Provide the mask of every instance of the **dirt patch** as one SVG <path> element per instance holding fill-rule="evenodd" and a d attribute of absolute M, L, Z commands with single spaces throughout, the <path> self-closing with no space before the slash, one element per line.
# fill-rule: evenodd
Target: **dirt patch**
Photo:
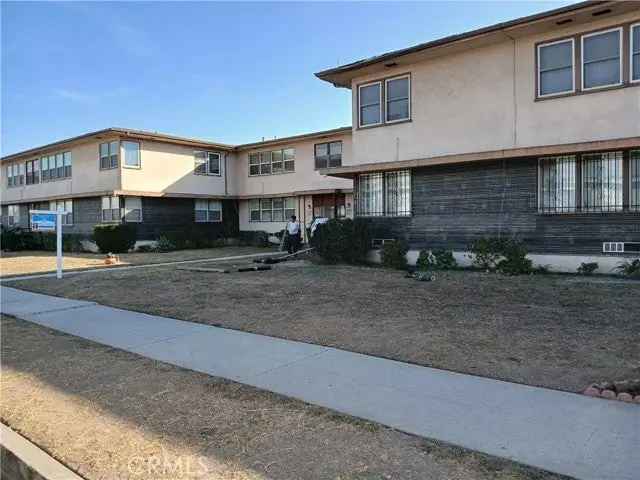
<path fill-rule="evenodd" d="M 87 479 L 119 478 L 152 478 L 156 479 L 213 478 L 219 480 L 274 479 L 381 480 L 385 479 L 508 480 L 560 479 L 561 477 L 496 458 L 404 434 L 387 428 L 246 386 L 175 367 L 63 334 L 19 320 L 2 317 L 2 340 L 1 417 L 4 422 Z"/>
<path fill-rule="evenodd" d="M 255 253 L 264 253 L 272 251 L 264 248 L 246 247 L 222 247 L 208 249 L 186 250 L 162 253 L 157 252 L 118 254 L 119 263 L 115 265 L 105 265 L 105 254 L 95 254 L 85 253 L 79 254 L 63 253 L 63 269 L 66 271 L 118 266 L 151 264 L 187 260 L 191 260 L 250 254 Z M 0 277 L 5 277 L 52 272 L 56 270 L 56 256 L 54 252 L 32 251 L 23 252 L 3 252 L 0 261 Z"/>
<path fill-rule="evenodd" d="M 270 272 L 215 274 L 187 272 L 168 267 L 105 273 L 91 279 L 70 277 L 61 281 L 46 279 L 16 282 L 17 287 L 139 311 L 318 344 L 472 374 L 571 391 L 581 391 L 589 384 L 616 378 L 635 378 L 640 376 L 640 324 L 637 320 L 640 291 L 639 281 L 626 284 L 574 283 L 569 276 L 551 275 L 509 277 L 470 271 L 439 272 L 435 282 L 421 282 L 405 278 L 402 272 L 366 267 L 322 266 L 304 262 L 296 268 L 274 265 Z"/>

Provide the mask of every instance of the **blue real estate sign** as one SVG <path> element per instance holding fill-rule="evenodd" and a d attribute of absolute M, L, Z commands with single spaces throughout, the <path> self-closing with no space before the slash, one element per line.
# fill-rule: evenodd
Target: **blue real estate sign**
<path fill-rule="evenodd" d="M 31 212 L 31 229 L 35 231 L 56 231 L 56 213 L 48 213 Z"/>

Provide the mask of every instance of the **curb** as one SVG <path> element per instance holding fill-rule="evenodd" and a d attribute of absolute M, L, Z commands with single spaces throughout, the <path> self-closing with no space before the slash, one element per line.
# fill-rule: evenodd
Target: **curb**
<path fill-rule="evenodd" d="M 0 442 L 2 449 L 2 476 L 8 478 L 24 479 L 68 480 L 82 480 L 84 479 L 56 460 L 40 448 L 23 437 L 4 424 L 0 423 Z"/>

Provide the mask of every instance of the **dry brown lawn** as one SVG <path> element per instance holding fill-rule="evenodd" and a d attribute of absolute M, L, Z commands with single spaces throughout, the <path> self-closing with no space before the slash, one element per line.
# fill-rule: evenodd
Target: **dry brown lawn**
<path fill-rule="evenodd" d="M 426 480 L 552 480 L 560 477 L 503 460 L 422 439 L 253 388 L 175 367 L 63 334 L 19 320 L 3 317 L 2 322 L 2 366 L 0 414 L 2 421 L 35 443 L 87 479 L 161 479 L 204 478 L 220 480 L 292 479 L 363 480 L 405 479 Z"/>
<path fill-rule="evenodd" d="M 445 369 L 517 382 L 571 391 L 581 390 L 593 381 L 618 380 L 640 377 L 640 282 L 555 275 L 507 277 L 496 274 L 462 271 L 439 273 L 436 282 L 421 282 L 404 278 L 403 273 L 378 268 L 316 265 L 305 262 L 275 265 L 269 272 L 219 274 L 184 271 L 171 266 L 99 274 L 70 277 L 61 281 L 42 279 L 11 283 L 20 288 L 192 321 L 329 346 Z"/>
<path fill-rule="evenodd" d="M 185 250 L 163 253 L 150 252 L 146 253 L 136 253 L 118 254 L 119 262 L 115 265 L 105 265 L 105 254 L 83 253 L 79 254 L 63 253 L 63 267 L 65 271 L 118 266 L 150 264 L 188 260 L 214 258 L 224 256 L 231 256 L 255 253 L 263 253 L 270 250 L 251 247 L 224 247 L 207 249 Z M 26 251 L 22 252 L 2 252 L 0 259 L 0 277 L 5 277 L 52 272 L 56 270 L 56 256 L 54 252 L 36 251 Z"/>

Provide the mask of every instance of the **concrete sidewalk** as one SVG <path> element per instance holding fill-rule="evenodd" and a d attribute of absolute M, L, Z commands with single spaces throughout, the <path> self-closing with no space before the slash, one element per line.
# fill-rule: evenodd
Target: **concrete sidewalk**
<path fill-rule="evenodd" d="M 376 422 L 407 432 L 447 442 L 581 479 L 605 480 L 630 480 L 640 478 L 640 406 L 427 368 L 334 349 L 117 309 L 88 302 L 69 300 L 2 287 L 2 312 L 55 329 L 182 367 L 237 381 Z"/>

